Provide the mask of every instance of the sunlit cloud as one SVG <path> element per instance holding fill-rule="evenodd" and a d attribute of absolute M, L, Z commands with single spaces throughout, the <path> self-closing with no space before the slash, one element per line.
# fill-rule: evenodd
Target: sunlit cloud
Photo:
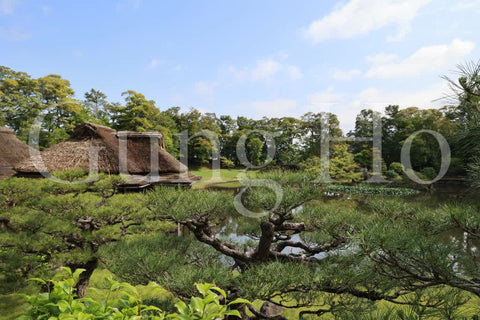
<path fill-rule="evenodd" d="M 427 46 L 420 48 L 404 60 L 398 61 L 397 57 L 392 55 L 377 55 L 369 60 L 374 61 L 374 65 L 366 72 L 366 76 L 372 78 L 386 78 L 421 75 L 427 72 L 436 72 L 446 66 L 457 63 L 462 60 L 473 51 L 475 46 L 473 42 L 454 39 L 450 44 Z"/>
<path fill-rule="evenodd" d="M 335 9 L 330 13 L 322 18 L 311 23 L 304 31 L 304 36 L 313 43 L 317 43 L 324 40 L 336 38 L 346 39 L 367 34 L 375 30 L 390 26 L 397 26 L 397 34 L 389 37 L 392 40 L 399 40 L 409 32 L 411 28 L 411 22 L 418 14 L 419 10 L 432 0 L 404 0 L 400 1 L 394 0 L 351 0 L 344 5 Z"/>

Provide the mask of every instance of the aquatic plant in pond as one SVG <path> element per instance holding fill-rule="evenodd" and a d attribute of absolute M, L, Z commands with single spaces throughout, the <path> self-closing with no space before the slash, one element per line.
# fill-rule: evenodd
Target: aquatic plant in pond
<path fill-rule="evenodd" d="M 357 186 L 335 185 L 328 185 L 325 189 L 329 192 L 350 194 L 363 195 L 383 195 L 400 196 L 404 196 L 415 195 L 420 193 L 420 191 L 414 189 L 406 188 L 402 188 L 370 186 Z"/>

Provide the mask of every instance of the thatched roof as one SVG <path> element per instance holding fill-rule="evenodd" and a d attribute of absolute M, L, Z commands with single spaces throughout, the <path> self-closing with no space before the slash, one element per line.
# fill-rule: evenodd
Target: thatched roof
<path fill-rule="evenodd" d="M 91 161 L 98 163 L 98 171 L 112 174 L 127 173 L 120 170 L 126 166 L 130 175 L 145 175 L 151 171 L 151 158 L 154 164 L 158 164 L 158 170 L 162 175 L 171 174 L 178 174 L 187 171 L 186 167 L 165 150 L 163 138 L 161 133 L 118 132 L 108 127 L 90 123 L 86 123 L 76 128 L 71 138 L 41 152 L 41 161 L 37 158 L 31 157 L 14 168 L 20 175 L 24 175 L 47 172 L 78 169 L 90 171 L 91 167 L 90 160 L 98 156 L 98 161 Z M 158 147 L 151 148 L 151 140 L 158 143 Z"/>
<path fill-rule="evenodd" d="M 29 146 L 19 140 L 15 135 L 13 130 L 6 128 L 0 126 L 0 180 L 11 176 L 15 174 L 13 168 L 29 156 Z"/>

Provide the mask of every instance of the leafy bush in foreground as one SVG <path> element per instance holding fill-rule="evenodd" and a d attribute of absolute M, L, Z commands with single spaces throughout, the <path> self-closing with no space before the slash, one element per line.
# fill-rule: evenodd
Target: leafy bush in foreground
<path fill-rule="evenodd" d="M 46 319 L 50 320 L 71 319 L 87 320 L 94 319 L 110 319 L 114 320 L 121 319 L 148 319 L 152 320 L 173 319 L 187 320 L 192 319 L 203 319 L 207 320 L 222 319 L 226 316 L 240 316 L 239 310 L 229 310 L 230 306 L 237 304 L 249 304 L 248 300 L 238 299 L 227 304 L 221 304 L 221 300 L 225 302 L 226 292 L 212 284 L 196 284 L 197 290 L 202 294 L 202 298 L 198 297 L 192 297 L 188 305 L 182 301 L 175 303 L 178 313 L 167 314 L 157 307 L 144 305 L 135 287 L 127 283 L 122 283 L 109 279 L 109 289 L 104 301 L 96 301 L 90 298 L 76 299 L 74 284 L 78 281 L 80 275 L 84 270 L 79 268 L 74 272 L 65 267 L 69 275 L 67 279 L 60 281 L 50 280 L 46 281 L 38 278 L 32 279 L 49 288 L 49 292 L 40 293 L 32 296 L 23 295 L 29 304 L 25 314 L 19 317 L 20 320 L 37 320 Z M 121 297 L 117 299 L 112 298 L 116 293 L 120 293 Z"/>

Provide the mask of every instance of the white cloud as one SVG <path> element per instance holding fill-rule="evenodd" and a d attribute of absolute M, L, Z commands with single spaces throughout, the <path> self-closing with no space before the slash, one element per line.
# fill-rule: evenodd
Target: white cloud
<path fill-rule="evenodd" d="M 326 90 L 308 95 L 307 98 L 308 104 L 306 108 L 305 112 L 330 112 L 332 107 L 340 103 L 344 96 L 343 94 L 335 92 L 333 87 L 328 87 Z"/>
<path fill-rule="evenodd" d="M 219 69 L 219 72 L 224 76 L 229 77 L 233 77 L 235 81 L 241 82 L 247 80 L 249 72 L 247 68 L 238 69 L 237 67 L 231 66 L 227 66 L 229 67 L 224 67 Z"/>
<path fill-rule="evenodd" d="M 194 83 L 194 92 L 196 96 L 195 101 L 195 108 L 202 112 L 207 112 L 207 109 L 213 109 L 215 105 L 215 88 L 217 87 L 217 83 L 213 82 L 203 81 L 198 81 Z"/>
<path fill-rule="evenodd" d="M 44 15 L 49 15 L 51 14 L 53 10 L 51 6 L 46 5 L 42 5 L 41 8 Z"/>
<path fill-rule="evenodd" d="M 257 61 L 255 66 L 250 68 L 246 67 L 240 69 L 232 66 L 224 69 L 228 74 L 233 75 L 235 80 L 241 82 L 246 81 L 270 83 L 275 80 L 283 77 L 292 81 L 296 81 L 302 78 L 303 74 L 297 66 L 285 64 L 273 59 L 269 59 L 265 60 L 261 60 Z"/>
<path fill-rule="evenodd" d="M 295 100 L 287 99 L 276 99 L 278 100 L 264 101 L 258 101 L 251 103 L 254 109 L 256 114 L 260 116 L 277 117 L 283 117 L 286 115 L 291 114 L 291 112 L 295 110 L 297 106 L 297 102 Z"/>
<path fill-rule="evenodd" d="M 347 70 L 334 69 L 332 72 L 332 75 L 333 79 L 344 81 L 352 80 L 355 77 L 361 74 L 361 71 L 357 69 Z"/>
<path fill-rule="evenodd" d="M 216 86 L 216 84 L 214 83 L 209 82 L 205 81 L 199 81 L 194 84 L 194 90 L 195 94 L 203 96 L 212 97 L 214 94 L 214 89 Z"/>
<path fill-rule="evenodd" d="M 473 42 L 458 40 L 460 39 L 454 39 L 450 44 L 444 45 L 438 45 L 423 47 L 416 51 L 410 56 L 402 61 L 385 63 L 379 63 L 375 65 L 366 72 L 366 76 L 372 78 L 388 78 L 402 76 L 411 76 L 420 75 L 429 72 L 437 71 L 441 68 L 460 61 L 473 50 L 475 46 Z"/>
<path fill-rule="evenodd" d="M 480 0 L 457 0 L 454 6 L 452 6 L 452 11 L 458 11 L 474 9 L 480 7 Z"/>
<path fill-rule="evenodd" d="M 388 63 L 393 61 L 399 57 L 395 54 L 391 54 L 379 53 L 380 54 L 371 55 L 367 56 L 366 59 L 368 62 L 374 65 L 376 65 Z"/>
<path fill-rule="evenodd" d="M 10 41 L 22 41 L 26 40 L 30 38 L 30 34 L 24 32 L 20 30 L 13 28 L 4 28 L 0 27 L 0 38 L 3 39 Z"/>
<path fill-rule="evenodd" d="M 367 88 L 350 98 L 341 100 L 336 104 L 331 106 L 329 111 L 337 115 L 340 122 L 341 128 L 345 133 L 354 128 L 356 115 L 363 109 L 372 109 L 376 111 L 383 112 L 388 105 L 398 105 L 402 108 L 412 107 L 425 108 L 439 108 L 444 106 L 447 101 L 443 99 L 449 91 L 448 85 L 444 82 L 439 82 L 418 90 L 403 90 L 387 91 L 374 87 Z"/>
<path fill-rule="evenodd" d="M 277 73 L 281 70 L 282 66 L 280 63 L 274 60 L 261 60 L 263 61 L 258 61 L 256 67 L 252 70 L 251 75 L 253 80 L 269 80 Z"/>
<path fill-rule="evenodd" d="M 0 14 L 9 15 L 13 14 L 16 6 L 19 2 L 18 0 L 0 0 Z"/>
<path fill-rule="evenodd" d="M 294 81 L 301 79 L 303 76 L 303 75 L 299 68 L 295 66 L 287 66 L 286 70 L 288 75 L 289 75 L 289 78 Z"/>
<path fill-rule="evenodd" d="M 83 52 L 79 50 L 75 50 L 74 52 L 73 50 L 73 55 L 77 58 L 82 58 L 83 56 Z"/>
<path fill-rule="evenodd" d="M 141 8 L 142 0 L 121 0 L 117 2 L 116 6 L 116 10 L 118 11 L 127 10 L 131 10 L 136 11 Z"/>
<path fill-rule="evenodd" d="M 419 10 L 432 0 L 351 0 L 344 5 L 336 9 L 326 16 L 316 21 L 312 22 L 304 32 L 305 37 L 315 43 L 328 39 L 335 38 L 342 38 L 346 39 L 361 35 L 365 35 L 372 31 L 380 29 L 391 25 L 397 26 L 397 35 L 390 40 L 397 40 L 410 31 L 410 23 L 417 15 Z"/>
<path fill-rule="evenodd" d="M 407 107 L 432 108 L 442 107 L 445 103 L 443 99 L 448 91 L 448 85 L 443 82 L 442 82 L 431 85 L 425 89 L 414 91 L 405 91 L 383 92 L 379 89 L 373 87 L 365 89 L 358 94 L 353 102 L 353 107 L 359 110 L 366 108 L 370 108 L 379 111 L 383 111 L 384 108 L 389 105 L 398 105 L 403 108 Z"/>
<path fill-rule="evenodd" d="M 157 59 L 152 59 L 146 69 L 152 70 L 155 69 L 164 63 L 165 62 Z"/>
<path fill-rule="evenodd" d="M 177 94 L 173 94 L 170 99 L 172 105 L 179 105 L 185 102 L 185 97 L 183 95 L 176 93 Z"/>

